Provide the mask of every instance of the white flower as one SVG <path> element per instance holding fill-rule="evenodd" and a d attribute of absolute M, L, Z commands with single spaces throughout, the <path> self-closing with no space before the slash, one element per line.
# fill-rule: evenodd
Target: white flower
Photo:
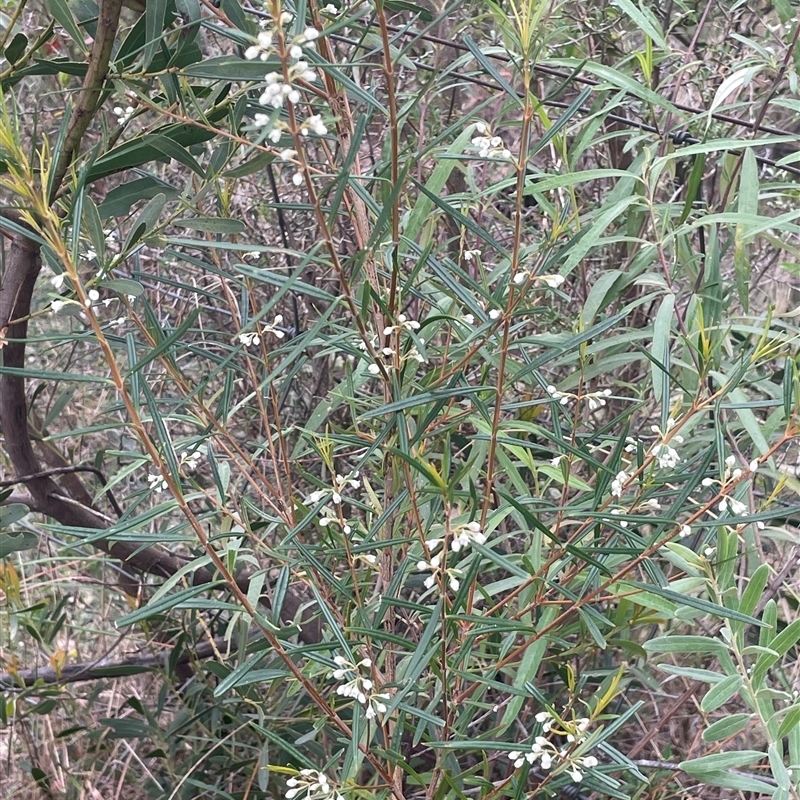
<path fill-rule="evenodd" d="M 387 711 L 387 706 L 384 701 L 390 700 L 389 694 L 379 693 L 372 693 L 369 697 L 369 704 L 364 715 L 369 719 L 373 719 L 380 714 L 385 714 Z"/>
<path fill-rule="evenodd" d="M 725 460 L 725 464 L 728 469 L 732 468 L 734 466 L 735 462 L 735 458 L 733 455 L 729 455 Z"/>
<path fill-rule="evenodd" d="M 53 300 L 50 305 L 50 309 L 52 313 L 57 313 L 61 311 L 67 304 L 67 302 L 62 300 Z"/>
<path fill-rule="evenodd" d="M 281 139 L 281 130 L 276 127 L 268 134 L 269 141 L 276 143 Z M 269 123 L 270 119 L 270 115 L 260 114 L 255 114 L 255 120 L 256 124 L 265 125 Z M 263 121 L 259 121 L 260 117 Z"/>
<path fill-rule="evenodd" d="M 386 326 L 383 331 L 384 336 L 392 335 L 396 331 L 402 331 L 403 329 L 411 331 L 416 331 L 420 329 L 420 324 L 417 320 L 410 319 L 404 314 L 400 314 L 397 318 L 397 324 L 394 325 Z M 384 355 L 385 353 L 386 348 L 384 348 Z"/>
<path fill-rule="evenodd" d="M 367 366 L 367 368 L 370 373 L 374 375 L 378 375 L 380 372 L 380 368 L 378 364 L 377 363 L 373 363 Z"/>
<path fill-rule="evenodd" d="M 202 458 L 202 453 L 197 450 L 192 453 L 185 451 L 181 452 L 179 457 L 181 465 L 185 466 L 188 470 L 195 470 L 198 466 Z"/>
<path fill-rule="evenodd" d="M 288 800 L 295 798 L 299 800 L 343 800 L 342 796 L 331 784 L 327 777 L 322 773 L 313 769 L 302 769 L 295 776 L 288 779 L 286 783 L 289 788 L 283 796 Z"/>
<path fill-rule="evenodd" d="M 491 132 L 484 123 L 477 123 L 476 128 L 481 134 L 475 137 L 471 140 L 471 144 L 478 152 L 479 158 L 490 158 L 509 159 L 511 155 L 510 151 L 505 147 L 501 136 L 492 136 Z"/>
<path fill-rule="evenodd" d="M 564 276 L 557 274 L 547 274 L 545 275 L 537 276 L 537 280 L 541 281 L 551 288 L 557 289 L 563 284 L 565 280 Z"/>
<path fill-rule="evenodd" d="M 151 489 L 153 489 L 157 494 L 168 488 L 168 483 L 161 474 L 148 474 L 147 479 Z"/>
<path fill-rule="evenodd" d="M 433 551 L 437 549 L 441 545 L 443 540 L 440 538 L 433 538 L 425 541 L 425 543 L 429 550 Z"/>
<path fill-rule="evenodd" d="M 282 339 L 286 336 L 286 332 L 279 327 L 283 322 L 283 316 L 279 314 L 275 316 L 272 324 L 266 323 L 262 324 L 262 333 L 272 333 L 277 339 Z M 259 332 L 247 332 L 240 333 L 238 337 L 239 341 L 247 346 L 251 346 L 259 344 L 261 340 Z"/>
<path fill-rule="evenodd" d="M 599 392 L 588 393 L 584 396 L 588 401 L 589 410 L 594 411 L 606 405 L 607 400 L 612 394 L 612 389 L 606 389 Z"/>
<path fill-rule="evenodd" d="M 115 106 L 112 111 L 118 119 L 119 125 L 124 125 L 131 117 L 135 111 L 135 110 L 131 105 L 124 108 L 120 106 Z"/>
<path fill-rule="evenodd" d="M 300 132 L 302 136 L 308 136 L 310 131 L 319 136 L 327 134 L 328 130 L 323 121 L 321 115 L 310 115 L 300 127 Z"/>
<path fill-rule="evenodd" d="M 748 508 L 747 505 L 739 501 L 734 498 L 729 498 L 729 505 L 732 513 L 736 516 L 746 516 L 748 512 Z"/>
<path fill-rule="evenodd" d="M 706 488 L 711 486 L 715 482 L 712 478 L 708 477 L 705 478 L 701 480 L 701 486 L 706 487 Z"/>
<path fill-rule="evenodd" d="M 754 459 L 749 463 L 748 468 L 751 473 L 755 473 L 758 469 L 760 465 L 758 459 Z"/>
<path fill-rule="evenodd" d="M 501 315 L 501 311 L 497 309 L 491 309 L 489 312 L 489 316 L 491 320 L 497 320 Z"/>
<path fill-rule="evenodd" d="M 582 781 L 583 777 L 582 773 L 576 768 L 573 768 L 570 772 L 571 777 L 574 782 L 578 783 Z"/>
<path fill-rule="evenodd" d="M 619 471 L 612 482 L 611 491 L 612 496 L 621 498 L 624 489 L 624 485 L 629 480 L 629 476 L 623 471 Z"/>
<path fill-rule="evenodd" d="M 468 261 L 472 261 L 474 259 L 478 259 L 482 256 L 482 251 L 478 249 L 474 249 L 472 250 L 465 250 L 463 254 L 464 260 Z"/>
<path fill-rule="evenodd" d="M 610 511 L 610 515 L 618 516 L 624 513 L 622 509 L 616 508 Z M 627 528 L 629 524 L 627 520 L 620 520 L 619 525 L 624 528 Z"/>
<path fill-rule="evenodd" d="M 508 753 L 508 758 L 512 761 L 515 768 L 520 768 L 524 763 L 527 760 L 529 764 L 533 764 L 536 759 L 536 755 L 532 753 L 523 754 L 518 751 L 512 751 Z"/>
<path fill-rule="evenodd" d="M 347 681 L 336 688 L 337 695 L 353 699 L 366 708 L 366 715 L 368 719 L 372 719 L 379 713 L 385 713 L 387 709 L 384 701 L 389 700 L 389 695 L 381 693 L 373 692 L 374 682 L 369 676 L 369 671 L 372 665 L 371 659 L 365 658 L 355 664 L 340 656 L 335 656 L 334 663 L 338 666 L 331 674 L 334 680 Z"/>
<path fill-rule="evenodd" d="M 678 453 L 675 449 L 664 443 L 661 443 L 654 446 L 652 453 L 656 459 L 660 468 L 673 468 L 677 466 L 681 460 Z"/>
<path fill-rule="evenodd" d="M 747 516 L 748 512 L 748 506 L 735 498 L 729 497 L 723 497 L 718 506 L 718 511 L 723 512 L 729 509 L 734 516 Z"/>
<path fill-rule="evenodd" d="M 303 53 L 302 48 L 298 45 L 292 45 L 289 50 L 290 57 L 296 59 L 301 59 Z"/>
<path fill-rule="evenodd" d="M 304 181 L 303 173 L 298 171 L 293 174 L 292 178 L 292 182 L 294 185 L 299 187 Z"/>
<path fill-rule="evenodd" d="M 84 301 L 84 305 L 88 308 L 90 307 L 99 300 L 100 296 L 99 292 L 94 289 L 90 289 L 87 293 L 86 299 Z"/>
<path fill-rule="evenodd" d="M 245 59 L 252 60 L 259 58 L 263 61 L 267 61 L 272 50 L 273 32 L 266 30 L 262 30 L 257 37 L 256 44 L 248 47 L 244 54 Z"/>
<path fill-rule="evenodd" d="M 64 285 L 65 280 L 67 276 L 64 272 L 53 276 L 50 280 L 51 283 L 56 290 L 60 290 Z"/>
<path fill-rule="evenodd" d="M 690 536 L 692 532 L 691 526 L 687 525 L 683 525 L 680 530 L 679 535 L 680 538 L 686 538 Z"/>
<path fill-rule="evenodd" d="M 286 148 L 279 152 L 278 159 L 287 161 L 291 160 L 297 155 L 297 151 L 291 148 Z M 260 255 L 256 251 L 256 256 Z"/>
<path fill-rule="evenodd" d="M 487 538 L 482 531 L 480 524 L 476 521 L 472 521 L 455 529 L 453 539 L 451 543 L 451 551 L 458 552 L 462 549 L 467 549 L 473 541 L 479 544 L 484 544 Z"/>

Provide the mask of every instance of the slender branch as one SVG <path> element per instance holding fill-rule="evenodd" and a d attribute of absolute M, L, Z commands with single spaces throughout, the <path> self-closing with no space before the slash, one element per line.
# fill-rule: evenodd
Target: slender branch
<path fill-rule="evenodd" d="M 103 487 L 106 487 L 107 481 L 102 471 L 94 467 L 86 465 L 75 465 L 52 468 L 27 475 L 19 476 L 13 479 L 0 480 L 0 487 L 6 487 L 28 482 L 33 479 L 60 475 L 72 474 L 80 472 L 89 472 L 97 476 Z M 123 512 L 112 492 L 110 489 L 104 488 L 104 492 L 107 496 L 118 517 L 123 517 Z"/>
<path fill-rule="evenodd" d="M 37 667 L 10 672 L 0 673 L 0 690 L 31 688 L 37 684 L 54 685 L 64 685 L 77 682 L 124 677 L 150 671 L 168 669 L 172 650 L 161 654 L 151 654 L 131 656 L 117 660 L 103 658 L 90 662 L 85 662 L 67 665 L 58 670 L 51 667 Z M 213 640 L 203 642 L 182 652 L 173 663 L 177 666 L 214 657 L 215 653 L 228 646 L 230 640 L 221 635 Z M 232 646 L 236 647 L 235 639 Z"/>
<path fill-rule="evenodd" d="M 122 5 L 122 0 L 100 0 L 96 32 L 83 85 L 73 110 L 52 179 L 51 188 L 51 201 L 57 192 L 70 166 L 81 141 L 93 118 L 105 81 L 119 22 Z"/>

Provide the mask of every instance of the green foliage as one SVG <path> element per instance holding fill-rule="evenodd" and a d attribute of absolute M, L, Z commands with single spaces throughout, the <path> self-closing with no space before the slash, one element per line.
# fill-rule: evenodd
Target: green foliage
<path fill-rule="evenodd" d="M 46 86 L 80 109 L 76 78 L 91 74 L 86 47 L 104 13 L 52 0 L 46 5 L 60 33 L 4 27 L 6 112 L 0 130 L 8 236 L 39 245 L 43 264 L 31 310 L 24 365 L 0 366 L 0 408 L 24 378 L 30 442 L 43 466 L 35 475 L 20 467 L 19 448 L 6 444 L 8 469 L 22 484 L 0 506 L 0 690 L 0 714 L 16 791 L 157 798 L 539 798 L 575 790 L 610 798 L 665 798 L 670 783 L 702 796 L 748 791 L 785 799 L 800 791 L 800 705 L 790 677 L 800 635 L 792 579 L 797 516 L 798 328 L 792 301 L 767 293 L 769 280 L 790 275 L 798 254 L 793 152 L 777 168 L 774 155 L 793 141 L 796 23 L 782 3 L 765 10 L 769 37 L 741 7 L 711 12 L 693 39 L 697 10 L 682 2 L 666 20 L 657 4 L 615 0 L 588 10 L 569 2 L 447 3 L 440 11 L 406 2 L 219 4 L 149 0 L 142 14 L 124 12 L 100 102 L 62 185 L 54 186 L 72 116 L 55 120 L 30 86 Z M 62 743 L 79 770 L 23 747 L 22 730 Z M 675 737 L 668 722 L 679 712 L 698 736 Z M 712 74 L 716 58 L 732 64 L 728 74 Z"/>

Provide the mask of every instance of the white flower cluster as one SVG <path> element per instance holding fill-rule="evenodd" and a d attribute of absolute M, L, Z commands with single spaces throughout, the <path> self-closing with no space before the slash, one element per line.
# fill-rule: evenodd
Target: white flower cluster
<path fill-rule="evenodd" d="M 565 280 L 564 276 L 557 274 L 553 274 L 535 275 L 528 271 L 524 270 L 520 270 L 514 273 L 513 280 L 514 285 L 520 285 L 529 280 L 542 283 L 550 288 L 557 289 L 563 284 Z"/>
<path fill-rule="evenodd" d="M 447 580 L 448 586 L 453 592 L 457 592 L 460 587 L 460 578 L 462 574 L 460 570 L 450 568 L 446 570 L 442 570 L 442 554 L 438 554 L 431 557 L 430 561 L 422 560 L 418 561 L 417 565 L 417 569 L 421 571 L 429 571 L 431 574 L 425 579 L 424 584 L 427 589 L 433 588 L 437 583 L 437 579 L 440 575 Z"/>
<path fill-rule="evenodd" d="M 569 751 L 572 745 L 581 744 L 585 740 L 590 721 L 587 717 L 568 722 L 562 722 L 545 710 L 536 715 L 536 721 L 542 723 L 543 733 L 552 733 L 566 738 L 567 744 L 559 747 L 544 736 L 536 736 L 529 752 L 515 751 L 509 752 L 508 756 L 517 770 L 526 762 L 531 766 L 538 761 L 542 770 L 547 771 L 565 762 L 566 768 L 575 784 L 583 780 L 585 770 L 598 765 L 598 760 L 593 756 L 573 756 Z"/>
<path fill-rule="evenodd" d="M 334 477 L 331 489 L 322 489 L 311 492 L 306 499 L 308 503 L 316 504 L 325 498 L 330 497 L 334 504 L 339 505 L 343 502 L 343 494 L 347 488 L 357 489 L 362 487 L 362 483 L 359 477 L 359 471 L 356 470 L 347 477 L 337 473 Z"/>
<path fill-rule="evenodd" d="M 718 506 L 718 511 L 723 512 L 729 509 L 734 516 L 747 516 L 749 509 L 746 504 L 732 497 L 723 497 Z"/>
<path fill-rule="evenodd" d="M 297 776 L 288 779 L 286 784 L 289 788 L 285 793 L 286 800 L 339 800 L 344 800 L 343 796 L 331 785 L 327 777 L 319 771 L 311 769 L 301 769 Z"/>
<path fill-rule="evenodd" d="M 613 480 L 611 486 L 611 492 L 612 496 L 619 498 L 622 496 L 625 486 L 629 479 L 629 477 L 625 471 L 619 471 Z"/>
<path fill-rule="evenodd" d="M 299 90 L 292 84 L 296 80 L 301 79 L 312 83 L 316 78 L 316 74 L 306 61 L 299 60 L 288 69 L 289 82 L 284 83 L 280 74 L 276 72 L 268 73 L 265 77 L 266 86 L 258 101 L 263 105 L 269 105 L 276 109 L 281 108 L 286 100 L 292 104 L 299 103 L 301 96 Z"/>
<path fill-rule="evenodd" d="M 190 454 L 188 451 L 182 451 L 179 456 L 180 464 L 190 471 L 196 470 L 204 455 L 198 450 L 196 450 Z"/>
<path fill-rule="evenodd" d="M 488 158 L 511 159 L 511 153 L 505 146 L 502 137 L 493 135 L 488 125 L 482 122 L 478 122 L 475 126 L 475 130 L 479 135 L 475 137 L 471 140 L 471 145 L 478 150 L 478 156 L 481 158 Z"/>
<path fill-rule="evenodd" d="M 346 682 L 337 687 L 336 693 L 341 696 L 353 699 L 366 708 L 365 715 L 368 719 L 375 719 L 377 715 L 386 713 L 387 709 L 386 703 L 390 698 L 389 694 L 374 692 L 374 683 L 371 678 L 361 674 L 362 668 L 369 676 L 369 671 L 372 665 L 371 659 L 365 658 L 355 664 L 340 656 L 335 656 L 334 661 L 337 667 L 330 675 L 337 680 L 345 680 Z"/>
<path fill-rule="evenodd" d="M 135 108 L 129 105 L 125 107 L 116 106 L 112 109 L 114 114 L 117 118 L 118 124 L 123 125 L 127 123 L 135 112 Z"/>
<path fill-rule="evenodd" d="M 257 332 L 243 332 L 238 335 L 238 341 L 248 347 L 258 345 L 261 341 L 261 334 L 266 333 L 272 333 L 277 339 L 283 339 L 286 334 L 284 330 L 279 327 L 283 322 L 283 315 L 276 315 L 272 324 L 263 324 L 261 327 L 261 333 Z"/>
<path fill-rule="evenodd" d="M 161 474 L 150 473 L 147 478 L 150 488 L 157 493 L 160 493 L 168 488 L 168 483 Z"/>
<path fill-rule="evenodd" d="M 400 314 L 397 318 L 397 324 L 385 327 L 383 331 L 384 336 L 390 336 L 396 331 L 408 330 L 412 331 L 416 331 L 420 329 L 420 323 L 415 320 L 408 319 L 405 314 Z"/>
<path fill-rule="evenodd" d="M 473 541 L 479 544 L 485 544 L 487 537 L 483 532 L 480 523 L 476 521 L 471 521 L 453 528 L 450 544 L 450 549 L 456 553 L 463 549 L 466 550 Z M 440 538 L 434 538 L 425 542 L 430 550 L 435 550 L 441 545 L 443 540 Z"/>
<path fill-rule="evenodd" d="M 321 116 L 321 115 L 310 115 L 300 126 L 300 136 L 307 137 L 311 132 L 319 136 L 324 136 L 328 131 Z"/>
<path fill-rule="evenodd" d="M 657 425 L 652 425 L 650 429 L 659 436 L 659 440 L 651 449 L 649 454 L 653 456 L 657 461 L 660 468 L 675 468 L 682 460 L 679 455 L 673 444 L 682 444 L 684 440 L 682 436 L 670 433 L 675 425 L 675 420 L 670 418 L 667 422 L 666 428 L 663 432 Z"/>
<path fill-rule="evenodd" d="M 735 456 L 729 455 L 725 460 L 725 467 L 722 480 L 718 481 L 708 477 L 701 480 L 701 486 L 706 488 L 718 483 L 723 491 L 732 482 L 738 481 L 743 475 L 742 469 L 734 466 L 736 462 Z M 718 505 L 718 511 L 722 513 L 728 510 L 735 516 L 747 516 L 750 508 L 744 503 L 730 496 L 723 496 Z M 758 459 L 754 459 L 748 465 L 748 470 L 751 475 L 756 473 L 759 468 L 760 464 Z M 759 521 L 757 525 L 761 530 L 765 526 Z"/>
<path fill-rule="evenodd" d="M 408 318 L 403 313 L 397 317 L 397 324 L 388 326 L 382 330 L 385 337 L 401 331 L 416 332 L 420 327 L 420 322 Z M 398 352 L 392 347 L 387 345 L 382 347 L 373 342 L 373 347 L 382 357 L 383 369 L 390 370 L 394 367 L 395 357 Z M 420 364 L 424 363 L 428 360 L 419 350 L 416 343 L 400 353 L 399 360 L 401 364 L 409 360 L 413 360 Z M 376 376 L 381 373 L 381 364 L 374 362 L 366 367 L 371 374 Z M 367 344 L 363 340 L 358 342 L 358 346 L 363 352 L 368 350 Z M 425 344 L 425 338 L 414 336 L 420 346 Z"/>
<path fill-rule="evenodd" d="M 554 385 L 547 385 L 546 392 L 552 397 L 558 400 L 561 405 L 566 405 L 573 400 L 575 401 L 586 400 L 590 413 L 604 407 L 607 403 L 607 398 L 611 397 L 613 393 L 611 389 L 605 389 L 600 391 L 584 393 L 583 395 L 577 395 L 572 393 L 560 391 Z"/>
<path fill-rule="evenodd" d="M 260 104 L 281 108 L 286 101 L 292 104 L 299 103 L 301 96 L 299 91 L 294 85 L 295 81 L 302 80 L 310 83 L 316 81 L 316 72 L 303 57 L 304 48 L 311 50 L 315 47 L 314 42 L 319 36 L 319 32 L 316 28 L 310 27 L 288 43 L 288 54 L 295 62 L 288 66 L 288 80 L 284 82 L 283 75 L 278 72 L 269 72 L 265 78 L 266 87 L 260 98 Z M 254 44 L 247 48 L 244 55 L 247 60 L 256 60 L 267 61 L 274 52 L 277 35 L 275 30 L 265 29 L 258 34 Z M 282 12 L 278 21 L 281 28 L 291 22 L 293 16 L 287 12 Z M 260 124 L 268 121 L 265 115 L 256 115 L 256 123 Z"/>

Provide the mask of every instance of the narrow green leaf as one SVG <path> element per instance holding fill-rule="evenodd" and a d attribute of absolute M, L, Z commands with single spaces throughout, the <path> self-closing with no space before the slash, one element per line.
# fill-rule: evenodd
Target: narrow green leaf
<path fill-rule="evenodd" d="M 180 607 L 182 603 L 196 597 L 201 594 L 217 587 L 221 584 L 217 582 L 209 584 L 194 586 L 162 597 L 156 602 L 152 602 L 135 611 L 118 618 L 115 623 L 117 628 L 125 627 L 171 610 Z"/>
<path fill-rule="evenodd" d="M 770 570 L 769 565 L 765 564 L 760 564 L 751 577 L 746 588 L 742 594 L 739 605 L 739 611 L 747 615 L 752 615 L 756 608 L 765 588 L 769 578 Z"/>
<path fill-rule="evenodd" d="M 222 178 L 240 178 L 248 176 L 263 169 L 275 160 L 276 156 L 271 153 L 257 152 L 253 157 L 240 164 L 236 167 L 226 170 L 220 174 Z"/>
<path fill-rule="evenodd" d="M 729 700 L 738 693 L 743 684 L 743 678 L 739 675 L 730 675 L 717 684 L 710 688 L 703 698 L 701 705 L 701 710 L 706 713 L 710 712 L 718 708 Z"/>
<path fill-rule="evenodd" d="M 173 225 L 195 230 L 218 234 L 236 234 L 244 232 L 247 228 L 245 224 L 240 220 L 230 218 L 214 217 L 204 218 L 178 219 L 174 221 Z"/>
<path fill-rule="evenodd" d="M 670 48 L 665 39 L 658 20 L 649 8 L 634 5 L 633 0 L 611 0 L 612 4 L 621 10 L 624 14 L 630 18 L 638 30 L 650 37 L 659 48 L 669 53 Z"/>
<path fill-rule="evenodd" d="M 0 531 L 0 559 L 5 558 L 13 553 L 33 549 L 38 545 L 39 540 L 37 535 L 28 531 Z"/>
<path fill-rule="evenodd" d="M 751 616 L 743 614 L 736 610 L 725 607 L 701 598 L 673 591 L 669 589 L 630 580 L 631 585 L 638 587 L 690 607 L 711 615 L 728 619 L 737 620 L 753 625 L 762 626 L 762 622 Z"/>
<path fill-rule="evenodd" d="M 708 726 L 704 731 L 702 735 L 703 740 L 707 742 L 712 742 L 721 741 L 730 737 L 745 729 L 753 717 L 753 714 L 743 713 L 737 713 L 725 717 Z"/>
<path fill-rule="evenodd" d="M 53 17 L 58 23 L 69 35 L 80 50 L 86 54 L 88 51 L 84 36 L 81 32 L 78 26 L 66 0 L 47 0 L 47 5 Z"/>
<path fill-rule="evenodd" d="M 653 387 L 653 395 L 663 408 L 663 402 L 665 393 L 669 394 L 669 370 L 671 342 L 671 329 L 674 315 L 675 295 L 669 292 L 663 299 L 655 318 L 653 328 L 653 338 L 650 351 L 653 358 L 651 362 L 651 371 Z M 669 408 L 669 401 L 666 406 Z"/>
<path fill-rule="evenodd" d="M 165 194 L 158 194 L 149 201 L 145 207 L 140 213 L 133 224 L 124 245 L 123 250 L 127 251 L 134 245 L 155 226 L 166 203 L 167 198 Z"/>
<path fill-rule="evenodd" d="M 780 740 L 794 730 L 800 723 L 800 705 L 792 705 L 785 713 L 778 730 L 776 739 Z"/>
<path fill-rule="evenodd" d="M 683 635 L 656 638 L 644 643 L 645 650 L 649 653 L 726 653 L 729 648 L 720 640 L 701 636 Z"/>
<path fill-rule="evenodd" d="M 690 774 L 698 776 L 702 773 L 733 769 L 757 762 L 765 758 L 765 754 L 761 751 L 749 750 L 741 750 L 737 751 L 718 753 L 681 762 L 679 765 L 681 769 Z"/>
<path fill-rule="evenodd" d="M 520 99 L 519 95 L 500 73 L 490 59 L 487 58 L 480 48 L 469 35 L 465 35 L 462 40 L 481 67 L 513 101 L 520 103 Z"/>

